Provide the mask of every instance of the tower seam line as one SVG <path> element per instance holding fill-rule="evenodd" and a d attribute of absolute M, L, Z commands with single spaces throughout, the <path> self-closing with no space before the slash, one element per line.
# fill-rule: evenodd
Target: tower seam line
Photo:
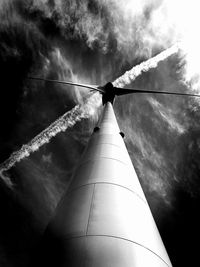
<path fill-rule="evenodd" d="M 95 184 L 93 184 L 93 189 L 91 201 L 89 214 L 88 219 L 86 233 L 87 236 L 89 225 L 90 220 L 92 209 L 93 201 L 95 188 Z"/>
<path fill-rule="evenodd" d="M 73 189 L 67 193 L 67 195 L 73 192 L 74 191 L 75 191 L 82 187 L 90 185 L 106 184 L 117 186 L 118 186 L 129 191 L 135 195 L 146 204 L 148 203 L 139 195 L 139 194 L 132 190 L 126 187 L 115 183 L 107 182 L 97 182 L 93 183 L 89 183 L 81 185 Z"/>
<path fill-rule="evenodd" d="M 162 260 L 168 267 L 173 267 L 167 263 L 164 259 L 155 252 L 149 248 L 139 243 L 129 239 L 121 237 L 111 235 L 107 235 L 103 234 L 102 235 L 94 234 L 88 234 L 90 235 L 86 234 L 88 235 L 77 236 L 66 238 L 63 239 L 65 240 L 69 240 L 78 238 L 91 237 L 107 237 L 123 240 L 137 245 L 140 246 L 149 251 Z"/>

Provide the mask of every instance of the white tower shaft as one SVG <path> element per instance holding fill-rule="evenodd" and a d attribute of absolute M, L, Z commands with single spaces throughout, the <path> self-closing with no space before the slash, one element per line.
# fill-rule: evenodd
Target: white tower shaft
<path fill-rule="evenodd" d="M 112 105 L 109 101 L 105 106 L 102 118 L 98 128 L 94 132 L 84 153 L 81 160 L 69 189 L 58 206 L 55 216 L 49 226 L 47 231 L 53 232 L 62 245 L 62 255 L 55 266 L 84 267 L 147 267 L 151 266 L 156 267 L 172 266 L 158 231 L 135 171 L 129 156 L 118 126 L 113 109 Z"/>

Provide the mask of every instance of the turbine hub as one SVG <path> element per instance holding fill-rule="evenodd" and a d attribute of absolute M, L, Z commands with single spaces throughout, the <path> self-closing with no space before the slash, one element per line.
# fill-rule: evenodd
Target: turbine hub
<path fill-rule="evenodd" d="M 102 97 L 103 105 L 107 103 L 107 102 L 111 102 L 113 105 L 113 103 L 115 96 L 115 88 L 111 82 L 108 82 L 107 84 L 103 86 L 103 88 L 105 92 Z"/>

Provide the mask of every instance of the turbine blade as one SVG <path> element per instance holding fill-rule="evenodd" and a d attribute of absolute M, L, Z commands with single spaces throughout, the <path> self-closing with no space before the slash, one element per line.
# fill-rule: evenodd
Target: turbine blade
<path fill-rule="evenodd" d="M 200 97 L 200 94 L 181 93 L 177 92 L 160 91 L 152 90 L 144 90 L 132 89 L 128 89 L 124 88 L 126 89 L 116 87 L 115 90 L 116 88 L 116 95 L 122 95 L 134 93 L 144 93 L 161 94 L 170 95 L 185 96 Z"/>
<path fill-rule="evenodd" d="M 43 81 L 55 83 L 68 85 L 72 85 L 86 88 L 98 91 L 102 93 L 104 93 L 104 91 L 97 87 L 99 86 L 96 85 L 91 85 L 79 83 L 75 83 L 70 81 L 70 82 L 58 80 L 51 79 L 47 79 L 38 77 L 33 77 L 29 76 L 28 79 L 36 80 L 39 81 Z"/>

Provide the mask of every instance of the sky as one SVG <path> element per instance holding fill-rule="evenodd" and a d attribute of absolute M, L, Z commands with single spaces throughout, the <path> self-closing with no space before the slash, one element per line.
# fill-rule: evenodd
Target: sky
<path fill-rule="evenodd" d="M 155 56 L 178 42 L 180 46 L 179 51 L 159 63 L 156 67 L 144 72 L 124 85 L 128 88 L 190 93 L 199 93 L 199 64 L 200 60 L 198 28 L 200 18 L 198 13 L 199 1 L 161 0 L 68 0 L 0 0 L 0 64 L 1 82 L 0 113 L 0 162 L 4 162 L 12 153 L 28 143 L 56 120 L 67 113 L 68 123 L 63 130 L 29 155 L 18 162 L 0 177 L 0 204 L 1 208 L 0 233 L 0 265 L 7 267 L 27 266 L 31 253 L 37 245 L 62 195 L 67 189 L 76 166 L 101 113 L 101 97 L 98 93 L 91 96 L 87 89 L 30 80 L 26 77 L 32 76 L 101 85 L 115 80 L 133 67 Z M 173 266 L 193 266 L 198 259 L 198 243 L 200 235 L 198 210 L 200 206 L 200 151 L 200 132 L 199 119 L 200 103 L 198 98 L 135 94 L 131 96 L 123 96 L 116 99 L 114 107 L 120 128 L 125 134 L 125 142 L 132 161 L 137 173 Z M 83 107 L 79 118 L 68 116 L 77 105 Z"/>

